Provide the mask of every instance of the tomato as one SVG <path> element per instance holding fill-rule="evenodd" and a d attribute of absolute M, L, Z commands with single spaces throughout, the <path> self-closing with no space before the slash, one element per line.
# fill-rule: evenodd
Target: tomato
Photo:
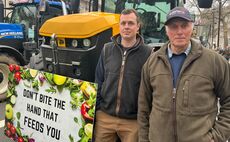
<path fill-rule="evenodd" d="M 20 72 L 16 72 L 14 75 L 14 77 L 18 83 L 21 79 L 21 75 Z"/>
<path fill-rule="evenodd" d="M 11 64 L 9 65 L 9 69 L 12 73 L 14 71 L 15 67 L 15 65 Z"/>
<path fill-rule="evenodd" d="M 5 132 L 6 136 L 10 137 L 11 135 L 11 134 L 10 130 L 6 130 Z"/>
<path fill-rule="evenodd" d="M 16 65 L 15 66 L 15 71 L 20 71 L 20 66 Z"/>
<path fill-rule="evenodd" d="M 14 135 L 16 133 L 16 129 L 13 125 L 10 129 L 12 135 Z"/>
<path fill-rule="evenodd" d="M 18 137 L 18 142 L 24 142 L 24 139 L 22 137 Z"/>
<path fill-rule="evenodd" d="M 8 121 L 6 125 L 9 130 L 10 130 L 10 129 L 12 126 L 13 125 L 9 122 Z"/>

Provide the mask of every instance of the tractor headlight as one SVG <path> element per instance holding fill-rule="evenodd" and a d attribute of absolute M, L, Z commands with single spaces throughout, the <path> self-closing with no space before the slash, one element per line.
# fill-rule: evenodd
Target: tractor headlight
<path fill-rule="evenodd" d="M 91 43 L 92 42 L 88 39 L 84 39 L 83 42 L 83 46 L 88 47 L 90 47 Z"/>
<path fill-rule="evenodd" d="M 53 72 L 54 70 L 54 68 L 52 64 L 48 64 L 47 67 L 47 68 L 49 72 Z"/>
<path fill-rule="evenodd" d="M 72 44 L 71 42 L 72 46 L 76 48 L 78 45 L 78 41 L 76 39 L 72 40 Z"/>
<path fill-rule="evenodd" d="M 38 40 L 38 45 L 41 46 L 41 45 L 46 43 L 46 41 L 45 37 L 39 37 Z"/>

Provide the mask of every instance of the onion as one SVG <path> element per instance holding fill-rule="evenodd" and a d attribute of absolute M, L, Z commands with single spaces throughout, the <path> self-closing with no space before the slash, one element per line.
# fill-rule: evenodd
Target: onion
<path fill-rule="evenodd" d="M 30 142 L 34 142 L 36 141 L 32 138 L 31 138 L 27 141 Z"/>
<path fill-rule="evenodd" d="M 39 78 L 38 76 L 40 82 L 42 83 L 46 80 L 43 74 L 39 74 Z"/>

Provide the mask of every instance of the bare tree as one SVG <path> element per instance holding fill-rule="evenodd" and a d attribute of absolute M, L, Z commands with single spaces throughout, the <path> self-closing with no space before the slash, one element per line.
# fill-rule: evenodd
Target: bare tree
<path fill-rule="evenodd" d="M 197 23 L 200 24 L 199 28 L 206 28 L 206 30 L 208 25 L 209 27 L 209 33 L 207 38 L 211 39 L 211 44 L 219 42 L 217 43 L 222 47 L 227 47 L 229 40 L 229 27 L 228 23 L 230 22 L 230 1 L 228 0 L 214 0 L 213 3 L 212 8 L 206 9 L 201 9 L 198 7 L 197 0 L 188 0 L 187 2 L 191 3 L 187 6 L 190 8 L 195 7 L 196 9 L 196 13 L 199 13 L 195 16 L 199 17 L 200 21 Z M 215 38 L 216 40 L 216 41 L 214 40 Z M 220 41 L 220 45 L 219 43 Z"/>

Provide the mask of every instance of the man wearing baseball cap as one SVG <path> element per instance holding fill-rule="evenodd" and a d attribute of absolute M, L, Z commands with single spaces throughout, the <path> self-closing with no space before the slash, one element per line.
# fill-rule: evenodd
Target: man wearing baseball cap
<path fill-rule="evenodd" d="M 173 9 L 168 13 L 167 17 L 167 21 L 165 23 L 166 26 L 170 21 L 171 20 L 176 18 L 180 18 L 187 21 L 193 22 L 192 18 L 191 17 L 190 13 L 186 8 L 182 7 L 177 7 Z"/>
<path fill-rule="evenodd" d="M 139 140 L 139 142 L 225 142 L 230 136 L 230 65 L 222 56 L 217 53 L 202 46 L 202 44 L 197 40 L 191 38 L 193 29 L 193 21 L 188 10 L 182 7 L 176 7 L 169 12 L 165 23 L 166 31 L 169 41 L 160 48 L 159 50 L 149 57 L 147 61 L 143 67 L 141 83 L 139 92 L 138 105 Z M 220 110 L 218 114 L 218 100 L 220 105 Z"/>

